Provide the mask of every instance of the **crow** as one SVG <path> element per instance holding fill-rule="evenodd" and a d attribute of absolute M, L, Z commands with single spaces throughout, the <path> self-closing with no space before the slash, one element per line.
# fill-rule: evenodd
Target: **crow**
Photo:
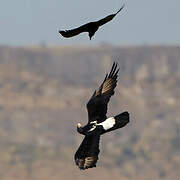
<path fill-rule="evenodd" d="M 64 37 L 69 38 L 77 35 L 84 32 L 88 32 L 89 34 L 90 41 L 91 39 L 94 35 L 95 33 L 99 28 L 101 26 L 112 20 L 124 7 L 126 5 L 124 5 L 114 14 L 112 14 L 98 21 L 90 22 L 79 27 L 71 30 L 66 30 L 64 31 L 60 30 L 59 33 Z"/>
<path fill-rule="evenodd" d="M 79 122 L 77 126 L 77 131 L 81 134 L 85 136 L 81 144 L 75 154 L 74 157 L 76 165 L 82 170 L 95 167 L 98 159 L 98 155 L 100 151 L 99 148 L 99 144 L 100 136 L 105 133 L 110 132 L 116 129 L 121 128 L 125 126 L 129 123 L 129 113 L 126 111 L 116 116 L 107 118 L 106 114 L 107 112 L 107 106 L 111 96 L 114 94 L 114 90 L 117 84 L 117 80 L 118 74 L 119 69 L 117 69 L 117 63 L 113 63 L 113 64 L 112 68 L 109 74 L 106 74 L 106 76 L 103 82 L 99 88 L 99 89 L 95 91 L 87 104 L 88 116 L 88 123 L 83 128 Z"/>

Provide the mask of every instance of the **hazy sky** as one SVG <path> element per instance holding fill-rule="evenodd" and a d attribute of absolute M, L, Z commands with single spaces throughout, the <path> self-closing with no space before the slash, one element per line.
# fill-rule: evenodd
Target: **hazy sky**
<path fill-rule="evenodd" d="M 0 44 L 13 45 L 31 45 L 43 43 L 60 45 L 83 44 L 92 44 L 107 43 L 119 45 L 164 44 L 180 44 L 180 0 L 103 0 L 28 0 L 0 0 L 0 30 L 1 34 L 0 39 Z M 111 22 L 103 26 L 95 35 L 90 42 L 86 32 L 80 35 L 69 39 L 64 38 L 58 34 L 58 29 L 70 29 L 91 21 L 97 20 L 117 11 L 124 2 L 126 6 Z"/>

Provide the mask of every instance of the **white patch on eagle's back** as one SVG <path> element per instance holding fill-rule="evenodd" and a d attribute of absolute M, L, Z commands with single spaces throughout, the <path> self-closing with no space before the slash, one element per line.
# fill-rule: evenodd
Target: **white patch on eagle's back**
<path fill-rule="evenodd" d="M 93 131 L 96 127 L 96 125 L 92 125 L 94 126 L 87 132 Z"/>
<path fill-rule="evenodd" d="M 96 124 L 98 122 L 96 121 L 91 121 L 90 124 Z"/>
<path fill-rule="evenodd" d="M 98 125 L 102 125 L 105 130 L 107 130 L 111 128 L 115 125 L 115 118 L 113 117 L 111 117 L 107 119 L 101 123 L 97 124 Z"/>
<path fill-rule="evenodd" d="M 94 125 L 92 127 L 89 131 L 88 132 L 92 131 L 96 128 L 97 122 L 98 121 L 93 121 L 89 123 Z"/>

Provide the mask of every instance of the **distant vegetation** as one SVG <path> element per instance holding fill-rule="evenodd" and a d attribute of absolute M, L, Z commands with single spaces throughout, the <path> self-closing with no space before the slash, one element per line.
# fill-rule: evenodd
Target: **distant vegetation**
<path fill-rule="evenodd" d="M 154 179 L 173 180 L 179 179 L 180 173 L 180 87 L 180 47 L 157 46 L 127 47 L 118 47 L 102 45 L 95 48 L 85 47 L 26 47 L 22 48 L 0 47 L 0 167 L 0 179 L 5 180 L 32 180 L 83 179 L 97 179 L 97 175 L 105 180 L 114 178 L 124 180 L 150 180 Z M 73 156 L 82 138 L 76 131 L 76 125 L 78 121 L 84 124 L 87 122 L 86 104 L 93 92 L 99 85 L 111 66 L 113 60 L 118 61 L 120 68 L 118 86 L 109 107 L 111 115 L 127 110 L 131 113 L 131 123 L 125 128 L 103 136 L 101 140 L 101 151 L 97 168 L 83 172 L 78 170 L 75 166 Z"/>

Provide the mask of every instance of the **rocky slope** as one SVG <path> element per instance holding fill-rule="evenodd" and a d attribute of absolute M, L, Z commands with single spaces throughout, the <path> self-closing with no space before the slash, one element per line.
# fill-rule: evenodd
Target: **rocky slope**
<path fill-rule="evenodd" d="M 178 180 L 180 169 L 180 118 L 180 47 L 156 46 L 128 47 L 98 46 L 94 48 L 90 47 L 24 47 L 20 48 L 6 47 L 0 46 L 0 53 L 0 150 L 1 154 L 0 161 L 0 175 L 1 179 L 59 179 L 59 177 L 69 179 L 77 178 L 78 179 L 97 179 L 98 175 L 107 179 L 112 176 L 117 178 L 126 179 L 165 179 Z M 120 68 L 118 85 L 109 105 L 109 116 L 127 110 L 131 113 L 131 123 L 124 129 L 105 135 L 101 141 L 101 150 L 100 159 L 97 169 L 93 169 L 85 173 L 81 173 L 75 166 L 73 160 L 73 154 L 81 141 L 82 137 L 76 133 L 76 122 L 87 123 L 87 115 L 85 105 L 94 91 L 101 83 L 105 75 L 110 69 L 113 61 L 117 61 Z"/>

